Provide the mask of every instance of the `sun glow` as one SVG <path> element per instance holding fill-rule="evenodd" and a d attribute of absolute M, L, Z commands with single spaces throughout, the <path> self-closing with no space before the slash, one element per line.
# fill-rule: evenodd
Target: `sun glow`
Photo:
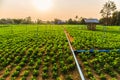
<path fill-rule="evenodd" d="M 52 0 L 33 0 L 33 3 L 36 8 L 42 11 L 46 11 L 50 9 L 51 8 L 53 4 Z"/>

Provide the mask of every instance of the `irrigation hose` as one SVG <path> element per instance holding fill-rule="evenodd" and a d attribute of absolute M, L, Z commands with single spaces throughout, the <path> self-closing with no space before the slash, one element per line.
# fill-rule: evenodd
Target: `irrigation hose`
<path fill-rule="evenodd" d="M 79 65 L 78 61 L 76 57 L 73 49 L 72 50 L 72 46 L 68 37 L 65 31 L 65 34 L 67 38 L 70 48 L 72 52 L 73 56 L 75 60 L 75 64 L 76 63 L 79 74 L 82 80 L 85 80 L 85 78 L 82 71 L 81 67 Z"/>

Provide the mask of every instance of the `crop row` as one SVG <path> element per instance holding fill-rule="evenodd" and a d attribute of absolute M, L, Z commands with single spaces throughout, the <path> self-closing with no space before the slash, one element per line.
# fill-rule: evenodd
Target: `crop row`
<path fill-rule="evenodd" d="M 11 27 L 8 31 L 10 32 L 8 35 L 7 33 L 9 32 L 5 32 L 0 35 L 1 42 L 0 47 L 0 80 L 10 79 L 11 80 L 47 80 L 45 79 L 54 80 L 66 80 L 79 79 L 79 78 L 78 74 L 73 74 L 76 73 L 77 73 L 74 60 L 69 48 L 67 40 L 65 36 L 64 32 L 61 27 L 55 27 L 47 26 L 47 31 L 45 27 L 43 26 L 38 26 L 40 27 L 33 26 L 32 29 L 30 29 L 31 27 L 32 26 L 28 27 L 27 26 L 27 31 L 26 28 L 25 27 L 18 27 L 18 29 L 15 27 L 14 29 L 14 26 L 11 33 L 11 29 Z M 28 32 L 24 32 L 25 30 Z M 20 30 L 22 31 L 18 30 L 19 29 L 22 29 Z"/>
<path fill-rule="evenodd" d="M 75 28 L 71 27 L 67 27 L 67 29 L 71 36 L 74 37 L 74 42 L 72 42 L 72 44 L 75 48 L 75 49 L 79 50 L 80 49 L 87 49 L 85 50 L 94 49 L 119 49 L 120 47 L 120 36 L 119 32 L 116 31 L 116 33 L 105 32 L 103 31 L 104 32 L 100 31 L 93 31 L 85 30 L 81 30 L 80 27 L 73 27 Z"/>
<path fill-rule="evenodd" d="M 103 52 L 100 53 L 96 51 L 93 53 L 88 52 L 82 53 L 76 53 L 76 55 L 80 64 L 81 64 L 82 69 L 84 74 L 87 79 L 92 80 L 118 80 L 120 79 L 119 75 L 120 77 L 120 62 L 119 64 L 120 58 L 120 53 L 115 51 L 113 52 L 111 52 L 107 53 Z M 71 41 L 72 45 L 75 50 L 84 50 L 97 49 L 95 50 L 104 49 L 108 50 L 111 49 L 115 49 L 115 50 L 120 48 L 120 36 L 119 32 L 116 31 L 116 33 L 112 33 L 106 32 L 106 33 L 98 31 L 93 31 L 85 30 L 84 28 L 84 30 L 79 27 L 81 26 L 76 27 L 68 26 L 70 27 L 66 27 L 66 29 L 70 35 L 73 39 L 73 41 Z"/>

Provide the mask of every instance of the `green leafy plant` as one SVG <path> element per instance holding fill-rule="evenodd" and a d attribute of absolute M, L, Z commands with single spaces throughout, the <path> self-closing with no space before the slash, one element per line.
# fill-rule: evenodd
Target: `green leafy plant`
<path fill-rule="evenodd" d="M 37 77 L 39 75 L 39 71 L 37 70 L 33 70 L 33 76 Z"/>

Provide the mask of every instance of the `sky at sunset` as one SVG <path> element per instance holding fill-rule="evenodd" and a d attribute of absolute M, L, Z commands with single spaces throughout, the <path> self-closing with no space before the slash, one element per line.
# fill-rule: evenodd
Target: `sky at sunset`
<path fill-rule="evenodd" d="M 54 18 L 58 18 L 64 20 L 68 20 L 66 19 L 72 18 L 74 19 L 77 14 L 79 17 L 94 18 L 99 18 L 102 16 L 99 13 L 103 6 L 103 4 L 108 0 L 0 0 L 0 18 L 24 18 L 28 16 L 31 16 L 33 20 L 35 20 L 39 18 L 39 19 L 44 20 L 54 20 Z M 120 11 L 120 0 L 112 0 L 114 1 L 116 5 L 118 10 Z"/>

